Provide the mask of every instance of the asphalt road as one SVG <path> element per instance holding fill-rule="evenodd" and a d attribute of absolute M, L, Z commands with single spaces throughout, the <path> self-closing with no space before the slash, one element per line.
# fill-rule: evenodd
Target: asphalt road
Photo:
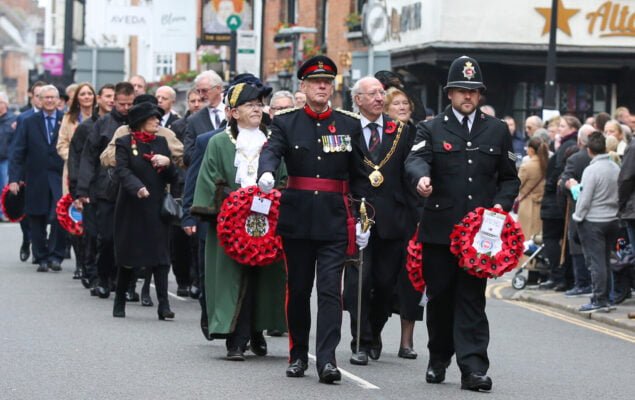
<path fill-rule="evenodd" d="M 288 338 L 268 338 L 269 355 L 262 358 L 251 356 L 244 362 L 224 361 L 224 341 L 205 341 L 198 328 L 199 304 L 191 299 L 183 301 L 171 295 L 171 306 L 177 317 L 173 322 L 157 321 L 156 308 L 144 308 L 137 303 L 128 305 L 126 319 L 113 319 L 111 298 L 107 300 L 91 297 L 78 281 L 72 280 L 73 262 L 66 259 L 61 272 L 35 273 L 35 266 L 18 261 L 19 229 L 16 224 L 0 224 L 0 399 L 338 399 L 471 399 L 481 395 L 491 399 L 627 399 L 635 393 L 635 336 L 536 306 L 528 308 L 523 304 L 491 298 L 487 307 L 491 331 L 490 355 L 493 392 L 484 395 L 460 390 L 460 375 L 455 364 L 450 367 L 444 385 L 425 384 L 424 375 L 427 362 L 425 325 L 417 323 L 414 345 L 420 356 L 415 362 L 398 358 L 399 319 L 391 318 L 383 336 L 384 351 L 380 360 L 364 367 L 350 365 L 348 320 L 345 316 L 342 341 L 338 350 L 339 367 L 348 372 L 340 385 L 319 385 L 313 361 L 305 379 L 285 378 Z M 170 290 L 176 287 L 172 276 Z"/>

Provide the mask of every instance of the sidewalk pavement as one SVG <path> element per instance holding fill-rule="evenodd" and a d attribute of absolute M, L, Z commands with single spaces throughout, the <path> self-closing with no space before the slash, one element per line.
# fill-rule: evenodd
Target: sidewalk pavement
<path fill-rule="evenodd" d="M 544 305 L 565 311 L 579 316 L 627 330 L 635 333 L 635 319 L 628 319 L 628 313 L 635 313 L 635 295 L 620 304 L 616 305 L 616 310 L 609 312 L 580 313 L 578 310 L 580 306 L 589 302 L 589 296 L 577 297 L 566 297 L 563 292 L 555 292 L 551 290 L 544 290 L 528 288 L 517 291 L 510 287 L 509 290 L 504 291 L 504 297 L 509 299 Z"/>

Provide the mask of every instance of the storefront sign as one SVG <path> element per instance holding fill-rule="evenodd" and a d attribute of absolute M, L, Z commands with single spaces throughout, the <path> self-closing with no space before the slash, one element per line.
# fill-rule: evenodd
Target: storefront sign
<path fill-rule="evenodd" d="M 58 77 L 63 75 L 63 53 L 56 53 L 42 52 L 42 63 L 45 70 L 49 71 L 50 75 Z"/>
<path fill-rule="evenodd" d="M 148 32 L 152 27 L 152 10 L 150 7 L 142 6 L 108 6 L 106 9 L 106 26 L 109 32 L 115 32 L 119 34 L 138 35 L 142 35 Z"/>
<path fill-rule="evenodd" d="M 240 20 L 240 29 L 249 30 L 253 29 L 253 0 L 203 0 L 201 3 L 202 8 L 201 19 L 201 44 L 229 45 L 231 39 L 230 28 L 227 24 L 228 19 L 234 15 L 238 16 Z M 235 22 L 235 18 L 229 20 Z"/>
<path fill-rule="evenodd" d="M 162 52 L 180 52 L 187 53 L 196 51 L 196 21 L 197 17 L 196 8 L 196 0 L 179 0 L 177 3 L 172 0 L 153 0 L 153 42 L 158 45 L 159 43 Z"/>
<path fill-rule="evenodd" d="M 588 29 L 588 33 L 594 35 L 597 33 L 600 37 L 635 37 L 635 11 L 631 12 L 628 5 L 616 2 L 606 1 L 595 11 L 587 14 L 586 17 L 589 21 Z"/>

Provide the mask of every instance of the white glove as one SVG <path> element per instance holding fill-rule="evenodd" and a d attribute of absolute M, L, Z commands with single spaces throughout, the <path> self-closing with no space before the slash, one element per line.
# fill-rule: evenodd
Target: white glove
<path fill-rule="evenodd" d="M 274 179 L 273 175 L 269 172 L 264 172 L 266 173 L 263 173 L 258 181 L 258 186 L 263 192 L 268 193 L 273 189 L 275 180 Z"/>
<path fill-rule="evenodd" d="M 358 222 L 356 225 L 356 243 L 359 248 L 360 251 L 367 247 L 369 241 L 370 235 L 370 228 L 367 232 L 362 232 L 361 223 Z"/>

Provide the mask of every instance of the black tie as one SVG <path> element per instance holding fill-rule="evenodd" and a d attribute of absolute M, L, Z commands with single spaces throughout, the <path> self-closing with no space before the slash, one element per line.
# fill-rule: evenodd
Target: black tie
<path fill-rule="evenodd" d="M 469 123 L 468 125 L 469 120 L 468 116 L 464 116 L 463 120 L 462 121 L 462 126 L 464 130 L 467 134 L 468 135 L 470 134 Z"/>
<path fill-rule="evenodd" d="M 213 109 L 214 116 L 215 118 L 214 122 L 215 128 L 216 129 L 220 128 L 221 122 L 219 115 L 219 110 L 215 109 Z"/>
<path fill-rule="evenodd" d="M 370 136 L 368 147 L 370 155 L 374 162 L 378 162 L 377 161 L 379 155 L 380 145 L 380 139 L 378 129 L 379 124 L 373 123 L 369 123 L 367 126 L 370 130 L 371 135 Z"/>

